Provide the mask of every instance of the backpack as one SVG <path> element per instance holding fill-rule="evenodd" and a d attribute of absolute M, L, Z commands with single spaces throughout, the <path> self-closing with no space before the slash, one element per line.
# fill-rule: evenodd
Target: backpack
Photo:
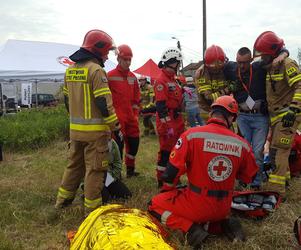
<path fill-rule="evenodd" d="M 232 203 L 231 205 L 232 211 L 237 212 L 251 218 L 259 219 L 263 218 L 273 211 L 278 208 L 281 202 L 281 198 L 279 193 L 270 191 L 254 191 L 248 190 L 246 191 L 234 191 L 232 199 Z"/>
<path fill-rule="evenodd" d="M 301 245 L 301 215 L 294 223 L 294 232 L 299 245 Z"/>

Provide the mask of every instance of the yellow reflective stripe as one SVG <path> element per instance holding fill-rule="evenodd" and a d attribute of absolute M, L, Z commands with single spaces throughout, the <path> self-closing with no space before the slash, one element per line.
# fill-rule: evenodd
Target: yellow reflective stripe
<path fill-rule="evenodd" d="M 287 115 L 287 112 L 283 112 L 285 113 L 282 113 L 276 116 L 270 118 L 271 124 L 272 125 L 274 125 L 274 123 L 284 116 L 286 113 Z"/>
<path fill-rule="evenodd" d="M 301 101 L 301 97 L 293 97 L 294 100 Z"/>
<path fill-rule="evenodd" d="M 110 91 L 106 91 L 98 94 L 93 95 L 95 96 L 95 98 L 99 96 L 108 95 L 112 94 L 111 93 Z"/>
<path fill-rule="evenodd" d="M 91 102 L 90 91 L 89 84 L 83 84 L 84 92 L 84 118 L 87 119 L 91 119 Z"/>
<path fill-rule="evenodd" d="M 84 205 L 89 208 L 94 208 L 98 207 L 101 203 L 101 198 L 98 198 L 94 200 L 90 200 L 86 198 L 85 199 Z"/>
<path fill-rule="evenodd" d="M 72 192 L 65 189 L 61 187 L 60 187 L 58 191 L 58 196 L 63 198 L 65 199 L 69 199 L 74 198 L 75 194 L 75 192 Z"/>
<path fill-rule="evenodd" d="M 111 92 L 109 88 L 107 87 L 102 88 L 98 89 L 93 92 L 94 95 L 104 92 L 108 92 L 107 91 Z"/>
<path fill-rule="evenodd" d="M 108 131 L 110 130 L 108 126 L 106 125 L 101 124 L 95 125 L 90 125 L 76 124 L 70 123 L 70 130 L 83 131 Z"/>
<path fill-rule="evenodd" d="M 105 123 L 107 124 L 111 123 L 116 120 L 117 120 L 117 115 L 115 114 L 112 115 L 108 117 L 105 117 L 103 118 Z"/>
<path fill-rule="evenodd" d="M 290 79 L 289 79 L 288 83 L 290 86 L 298 81 L 301 81 L 301 74 L 298 74 L 298 75 Z"/>
<path fill-rule="evenodd" d="M 86 88 L 86 84 L 83 84 L 84 96 L 84 118 L 87 119 L 87 104 L 86 91 L 87 93 Z"/>
<path fill-rule="evenodd" d="M 212 97 L 214 101 L 219 97 L 218 93 L 212 93 Z"/>
<path fill-rule="evenodd" d="M 285 176 L 286 180 L 290 180 L 291 178 L 290 171 L 287 171 Z"/>
<path fill-rule="evenodd" d="M 88 119 L 91 119 L 92 115 L 91 117 L 91 101 L 90 88 L 88 84 L 87 85 L 87 95 L 88 103 L 87 101 L 88 115 Z"/>
<path fill-rule="evenodd" d="M 66 95 L 70 94 L 69 93 L 68 88 L 64 86 L 63 89 L 63 93 Z"/>
<path fill-rule="evenodd" d="M 287 184 L 286 183 L 286 178 L 285 176 L 281 176 L 270 174 L 269 177 L 269 182 L 278 184 L 283 185 Z"/>

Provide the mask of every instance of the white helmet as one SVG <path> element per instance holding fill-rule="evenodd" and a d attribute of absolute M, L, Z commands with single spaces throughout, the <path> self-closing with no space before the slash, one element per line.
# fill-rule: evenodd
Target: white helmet
<path fill-rule="evenodd" d="M 181 51 L 178 48 L 170 47 L 171 48 L 167 48 L 163 53 L 161 59 L 162 62 L 166 62 L 171 59 L 175 59 L 179 61 L 182 61 L 183 58 L 182 55 Z"/>

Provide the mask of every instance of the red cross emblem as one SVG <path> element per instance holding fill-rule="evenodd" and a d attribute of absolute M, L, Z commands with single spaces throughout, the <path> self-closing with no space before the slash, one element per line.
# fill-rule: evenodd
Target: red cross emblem
<path fill-rule="evenodd" d="M 217 172 L 217 176 L 221 176 L 223 172 L 224 171 L 228 170 L 226 169 L 228 168 L 223 165 L 223 161 L 219 161 L 218 164 L 218 165 L 213 166 L 213 170 Z"/>
<path fill-rule="evenodd" d="M 219 182 L 226 180 L 231 175 L 233 168 L 232 161 L 227 156 L 221 155 L 217 155 L 219 156 L 215 156 L 208 164 L 208 174 L 210 178 L 214 181 Z"/>

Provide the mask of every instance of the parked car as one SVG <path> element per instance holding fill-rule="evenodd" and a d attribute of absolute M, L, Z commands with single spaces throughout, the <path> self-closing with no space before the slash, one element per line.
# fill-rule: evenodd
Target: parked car
<path fill-rule="evenodd" d="M 50 94 L 43 94 L 39 93 L 37 94 L 32 94 L 32 104 L 33 106 L 37 104 L 36 103 L 39 105 L 46 106 L 56 106 L 59 100 L 55 99 L 54 95 Z"/>

